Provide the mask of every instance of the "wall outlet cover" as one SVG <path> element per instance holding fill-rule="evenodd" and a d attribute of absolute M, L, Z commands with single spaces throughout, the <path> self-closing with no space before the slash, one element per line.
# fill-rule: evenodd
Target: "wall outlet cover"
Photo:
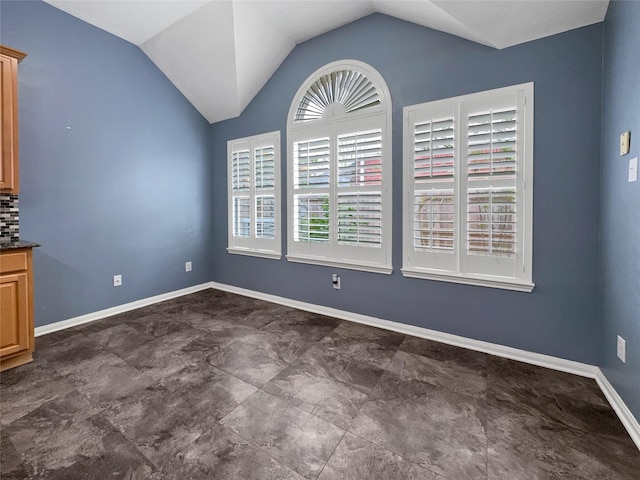
<path fill-rule="evenodd" d="M 620 360 L 624 363 L 626 363 L 626 342 L 622 337 L 618 335 L 617 338 L 617 355 Z"/>
<path fill-rule="evenodd" d="M 620 156 L 625 155 L 629 153 L 630 149 L 630 131 L 629 131 L 622 133 L 620 136 Z"/>

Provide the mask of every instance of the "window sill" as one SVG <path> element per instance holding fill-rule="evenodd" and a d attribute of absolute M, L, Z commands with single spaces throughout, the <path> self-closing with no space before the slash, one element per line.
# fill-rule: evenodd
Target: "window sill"
<path fill-rule="evenodd" d="M 262 250 L 254 250 L 228 247 L 227 249 L 228 253 L 249 256 L 265 258 L 278 260 L 282 257 L 281 253 L 277 252 Z"/>
<path fill-rule="evenodd" d="M 317 257 L 311 257 L 299 255 L 286 255 L 287 260 L 291 262 L 333 267 L 354 270 L 390 275 L 393 271 L 393 267 L 385 265 L 376 264 L 360 263 L 345 261 L 340 261 Z"/>
<path fill-rule="evenodd" d="M 402 274 L 406 277 L 432 280 L 471 285 L 525 292 L 530 292 L 534 289 L 535 284 L 531 282 L 495 277 L 446 273 L 443 273 L 412 268 L 401 268 Z"/>

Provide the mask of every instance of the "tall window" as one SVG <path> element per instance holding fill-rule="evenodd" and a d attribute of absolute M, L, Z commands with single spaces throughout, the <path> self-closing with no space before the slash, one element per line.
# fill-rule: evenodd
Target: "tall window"
<path fill-rule="evenodd" d="M 229 199 L 228 252 L 272 258 L 281 258 L 279 197 L 280 173 L 280 131 L 266 134 L 228 141 L 228 193 Z"/>
<path fill-rule="evenodd" d="M 404 111 L 404 184 L 409 193 L 406 197 L 404 208 L 403 274 L 407 276 L 526 291 L 532 291 L 532 198 L 533 150 L 533 83 L 520 85 L 407 107 Z"/>
<path fill-rule="evenodd" d="M 300 88 L 291 105 L 288 122 L 288 260 L 391 274 L 391 99 L 384 80 L 372 67 L 358 61 L 343 61 L 330 64 L 315 72 Z"/>

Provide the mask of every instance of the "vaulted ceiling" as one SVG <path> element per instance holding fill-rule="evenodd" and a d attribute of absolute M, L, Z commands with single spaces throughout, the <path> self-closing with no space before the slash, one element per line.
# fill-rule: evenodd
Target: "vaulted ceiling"
<path fill-rule="evenodd" d="M 44 0 L 53 6 L 139 46 L 210 123 L 239 116 L 297 44 L 365 16 L 378 12 L 500 49 L 599 22 L 604 20 L 609 0 L 312 0 Z"/>

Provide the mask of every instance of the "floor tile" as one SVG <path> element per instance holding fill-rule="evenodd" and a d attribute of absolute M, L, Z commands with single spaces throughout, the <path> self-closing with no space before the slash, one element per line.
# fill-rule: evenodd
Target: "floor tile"
<path fill-rule="evenodd" d="M 533 412 L 523 413 L 514 410 L 512 405 L 490 402 L 487 427 L 488 445 L 488 478 L 492 480 L 514 480 L 561 479 L 568 478 L 576 480 L 636 480 L 640 471 L 640 453 L 630 439 L 605 437 L 587 434 L 554 421 L 544 415 Z"/>
<path fill-rule="evenodd" d="M 486 479 L 486 406 L 484 400 L 415 380 L 405 380 L 387 371 L 383 375 L 373 391 L 370 400 L 364 404 L 349 430 L 355 434 L 425 467 L 447 478 Z"/>
<path fill-rule="evenodd" d="M 340 427 L 346 429 L 357 415 L 360 408 L 368 398 L 368 394 L 363 392 L 363 389 L 345 381 L 338 380 L 338 378 L 349 379 L 346 374 L 338 372 L 329 372 L 317 364 L 296 362 L 280 373 L 263 387 L 263 390 L 271 394 L 288 400 L 300 408 Z M 378 370 L 377 379 L 382 374 L 382 370 Z M 371 389 L 375 381 L 370 384 Z"/>
<path fill-rule="evenodd" d="M 77 364 L 76 369 L 72 370 L 68 365 L 65 369 L 65 376 L 74 386 L 77 390 L 89 397 L 92 402 L 101 406 L 106 407 L 129 396 L 151 384 L 155 383 L 156 379 L 125 363 L 121 358 L 110 352 L 104 351 L 89 360 L 85 360 Z"/>
<path fill-rule="evenodd" d="M 290 405 L 286 402 L 259 390 L 224 418 L 220 422 L 234 431 L 247 441 L 252 447 L 260 450 L 309 479 L 315 479 L 322 469 L 344 434 L 343 430 L 319 418 Z"/>
<path fill-rule="evenodd" d="M 276 335 L 266 332 L 256 330 L 227 345 L 221 346 L 218 350 L 207 357 L 209 363 L 231 374 L 256 386 L 261 386 L 273 378 L 301 355 L 304 344 L 295 338 Z"/>
<path fill-rule="evenodd" d="M 26 467 L 23 463 L 21 455 L 17 451 L 6 432 L 6 429 L 2 428 L 0 431 L 0 475 L 3 480 L 24 480 L 28 478 Z"/>
<path fill-rule="evenodd" d="M 313 345 L 309 349 L 315 357 L 320 358 L 327 364 L 340 368 L 354 360 L 378 368 L 384 368 L 389 362 L 395 353 L 403 337 L 385 336 L 377 337 L 372 334 L 367 334 L 366 330 L 362 330 L 362 336 L 356 335 L 350 330 L 346 336 L 345 333 L 344 323 Z M 360 331 L 361 326 L 356 325 Z"/>
<path fill-rule="evenodd" d="M 41 407 L 13 423 L 8 429 L 8 434 L 16 450 L 21 456 L 29 478 L 39 478 L 51 480 L 85 479 L 92 480 L 112 479 L 143 480 L 153 472 L 153 467 L 143 455 L 129 442 L 106 420 L 100 414 L 76 421 L 72 417 L 78 414 L 67 407 L 64 411 Z"/>
<path fill-rule="evenodd" d="M 471 366 L 463 366 L 455 362 L 450 362 L 410 353 L 399 349 L 385 368 L 404 379 L 424 381 L 440 387 L 457 390 L 470 395 L 485 396 L 487 387 L 487 381 L 486 366 L 481 363 Z"/>
<path fill-rule="evenodd" d="M 32 411 L 47 402 L 63 396 L 76 389 L 74 385 L 54 371 L 44 359 L 36 359 L 31 363 L 0 373 L 0 424 L 6 425 Z"/>
<path fill-rule="evenodd" d="M 171 462 L 163 466 L 161 473 L 158 477 L 164 480 L 213 480 L 303 480 L 304 477 L 287 467 L 279 463 L 261 450 L 254 448 L 246 441 L 232 430 L 220 425 L 215 425 L 211 430 L 205 433 L 183 449 Z"/>
<path fill-rule="evenodd" d="M 254 392 L 255 388 L 206 364 L 191 365 L 174 376 L 166 378 L 159 383 L 141 391 L 124 401 L 113 406 L 103 413 L 117 427 L 150 459 L 158 466 L 171 459 L 182 449 L 189 445 Z"/>
<path fill-rule="evenodd" d="M 334 453 L 318 478 L 318 480 L 354 480 L 373 479 L 396 480 L 437 480 L 436 473 L 409 461 L 379 446 L 361 438 L 351 433 L 347 432 Z"/>
<path fill-rule="evenodd" d="M 521 413 L 531 415 L 535 418 L 542 415 L 560 425 L 579 430 L 587 434 L 593 434 L 613 438 L 628 437 L 626 431 L 597 386 L 595 380 L 524 364 L 506 359 L 492 358 L 489 360 L 488 377 L 488 397 L 492 400 L 494 405 L 500 404 Z"/>
<path fill-rule="evenodd" d="M 82 334 L 72 334 L 72 335 L 45 348 L 40 348 L 38 353 L 54 367 L 57 372 L 64 374 L 75 371 L 78 366 L 86 362 L 90 363 L 95 361 L 95 358 L 106 353 L 106 350 L 97 343 L 86 336 Z"/>
<path fill-rule="evenodd" d="M 279 318 L 264 326 L 262 330 L 279 335 L 295 337 L 302 342 L 315 342 L 320 340 L 339 326 L 342 322 L 339 320 L 307 312 L 297 311 L 287 312 Z"/>
<path fill-rule="evenodd" d="M 109 328 L 85 334 L 86 337 L 119 356 L 125 356 L 131 352 L 135 351 L 143 345 L 156 339 L 151 335 L 146 334 L 137 330 L 129 324 L 121 324 Z"/>

